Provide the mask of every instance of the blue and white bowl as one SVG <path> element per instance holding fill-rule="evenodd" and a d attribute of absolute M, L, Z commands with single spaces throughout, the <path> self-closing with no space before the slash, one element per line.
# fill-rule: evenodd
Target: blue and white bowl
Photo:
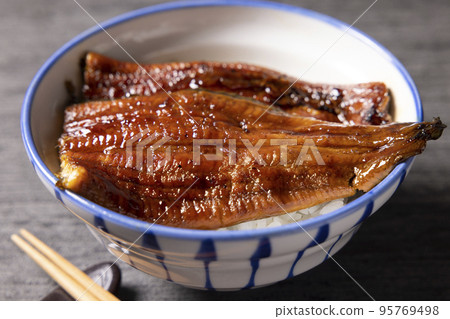
<path fill-rule="evenodd" d="M 76 216 L 82 219 L 109 251 L 134 267 L 154 276 L 192 288 L 228 290 L 256 287 L 274 283 L 302 273 L 316 266 L 338 251 L 347 243 L 363 221 L 376 211 L 391 197 L 406 175 L 413 160 L 400 164 L 380 183 L 372 190 L 333 212 L 307 220 L 278 227 L 257 230 L 225 231 L 190 230 L 154 225 L 113 212 L 71 192 L 58 189 L 55 185 L 59 164 L 56 146 L 62 127 L 63 111 L 69 100 L 64 81 L 70 80 L 78 90 L 81 86 L 79 62 L 85 53 L 91 50 L 124 60 L 131 59 L 111 38 L 113 38 L 137 60 L 143 63 L 179 60 L 199 60 L 240 61 L 266 66 L 309 81 L 336 83 L 350 83 L 370 81 L 383 81 L 390 87 L 395 103 L 394 118 L 398 121 L 422 121 L 422 109 L 417 89 L 405 69 L 395 57 L 378 43 L 363 33 L 335 19 L 312 11 L 277 3 L 236 1 L 210 1 L 173 2 L 141 9 L 111 19 L 101 25 L 109 34 L 96 26 L 77 36 L 52 55 L 36 74 L 27 92 L 23 105 L 21 124 L 24 143 L 33 167 L 47 189 Z"/>

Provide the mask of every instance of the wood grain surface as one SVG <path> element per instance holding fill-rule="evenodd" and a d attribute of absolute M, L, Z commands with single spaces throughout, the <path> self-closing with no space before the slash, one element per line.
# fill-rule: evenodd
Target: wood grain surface
<path fill-rule="evenodd" d="M 0 2 L 1 49 L 0 54 L 0 179 L 1 248 L 0 261 L 0 300 L 38 300 L 55 287 L 55 283 L 9 240 L 9 236 L 22 227 L 27 228 L 81 269 L 98 262 L 115 260 L 93 237 L 81 221 L 74 217 L 51 196 L 35 175 L 28 160 L 21 139 L 19 121 L 21 105 L 27 86 L 38 69 L 53 52 L 73 37 L 93 25 L 92 20 L 71 0 L 56 1 L 40 0 L 16 0 Z M 450 129 L 446 130 L 439 141 L 430 143 L 425 153 L 417 158 L 412 170 L 401 187 L 385 206 L 365 223 L 348 245 L 334 257 L 376 300 L 450 300 L 450 150 Z M 354 25 L 380 42 L 395 54 L 405 66 L 418 86 L 422 99 L 427 120 L 439 115 L 444 123 L 450 124 L 450 4 L 448 0 L 398 0 L 394 1 L 380 0 Z M 126 300 L 368 300 L 363 291 L 332 261 L 327 261 L 309 272 L 273 286 L 243 292 L 219 293 L 192 290 L 146 275 L 119 261 L 123 275 L 119 298 Z M 302 0 L 298 1 L 283 1 L 330 15 L 351 24 L 373 1 Z M 78 0 L 97 20 L 102 21 L 128 11 L 163 1 Z"/>

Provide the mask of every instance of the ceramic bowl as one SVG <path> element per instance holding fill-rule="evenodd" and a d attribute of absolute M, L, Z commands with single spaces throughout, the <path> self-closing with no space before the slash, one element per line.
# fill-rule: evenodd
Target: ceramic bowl
<path fill-rule="evenodd" d="M 335 19 L 309 10 L 277 3 L 229 1 L 195 1 L 163 4 L 137 10 L 114 18 L 102 24 L 108 35 L 97 25 L 71 40 L 52 55 L 34 77 L 24 99 L 21 124 L 24 143 L 33 167 L 47 189 L 70 211 L 85 222 L 90 230 L 103 242 L 109 251 L 132 266 L 149 274 L 189 287 L 204 289 L 232 290 L 250 288 L 271 284 L 296 276 L 318 265 L 337 252 L 347 243 L 363 221 L 380 208 L 393 194 L 404 178 L 413 160 L 400 164 L 372 190 L 333 212 L 301 222 L 267 229 L 239 231 L 213 231 L 181 229 L 151 224 L 113 212 L 71 192 L 54 187 L 59 166 L 56 145 L 61 131 L 63 111 L 69 100 L 64 81 L 71 81 L 79 91 L 81 85 L 79 61 L 87 51 L 92 50 L 118 59 L 131 60 L 121 47 L 142 63 L 167 61 L 196 60 L 242 61 L 272 68 L 308 81 L 335 83 L 350 83 L 370 81 L 384 81 L 391 89 L 395 103 L 394 118 L 398 121 L 422 121 L 422 108 L 416 87 L 405 69 L 395 57 L 377 42 L 361 32 Z M 120 43 L 120 48 L 111 38 Z"/>

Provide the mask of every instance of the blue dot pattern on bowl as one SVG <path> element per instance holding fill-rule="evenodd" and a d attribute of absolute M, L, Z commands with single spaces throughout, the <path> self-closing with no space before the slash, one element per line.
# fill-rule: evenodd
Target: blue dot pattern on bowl
<path fill-rule="evenodd" d="M 302 257 L 304 253 L 307 249 L 319 244 L 323 243 L 327 238 L 329 233 L 329 225 L 323 225 L 319 230 L 316 236 L 304 250 L 299 251 L 295 260 L 290 269 L 287 279 L 293 277 L 294 275 L 294 269 L 297 263 Z"/>
<path fill-rule="evenodd" d="M 152 249 L 155 253 L 157 259 L 166 272 L 166 276 L 165 280 L 172 281 L 170 275 L 170 274 L 166 266 L 164 261 L 165 257 L 159 245 L 156 237 L 152 232 L 148 231 L 143 234 L 143 246 Z"/>
<path fill-rule="evenodd" d="M 342 238 L 343 234 L 340 234 L 337 239 L 333 244 L 329 250 L 328 250 L 327 254 L 324 259 L 324 261 L 328 259 L 332 255 L 332 251 L 333 249 L 340 240 Z"/>
<path fill-rule="evenodd" d="M 359 219 L 355 225 L 355 226 L 358 225 L 371 215 L 373 211 L 374 205 L 374 204 L 373 200 L 370 200 L 365 208 L 364 212 L 360 219 Z"/>
<path fill-rule="evenodd" d="M 115 246 L 109 245 L 109 249 L 116 247 L 131 246 L 128 250 L 120 249 L 117 254 L 127 253 L 129 258 L 123 259 L 132 266 L 141 270 L 146 271 L 142 266 L 150 260 L 144 260 L 143 256 L 139 256 L 139 251 L 145 250 L 151 252 L 159 262 L 161 268 L 163 268 L 166 275 L 166 280 L 172 281 L 170 272 L 164 262 L 165 257 L 160 246 L 156 235 L 150 232 L 143 234 L 142 246 L 116 241 L 107 234 L 102 231 L 106 229 L 105 223 L 98 220 L 96 226 L 101 229 L 102 239 L 105 243 L 115 242 Z M 201 241 L 194 259 L 203 262 L 204 287 L 198 287 L 208 290 L 216 290 L 213 284 L 210 272 L 210 268 L 213 263 L 219 262 L 214 240 L 210 239 Z M 248 260 L 248 266 L 251 270 L 247 284 L 239 289 L 249 289 L 259 285 L 255 281 L 255 277 L 260 267 L 261 260 L 271 257 L 272 247 L 271 239 L 265 236 L 259 240 L 256 248 Z M 284 279 L 288 279 L 295 276 L 294 268 L 301 260 L 304 254 L 308 249 L 316 247 L 329 240 L 329 225 L 323 225 L 311 240 L 307 247 L 298 252 L 290 267 L 289 272 Z M 320 249 L 325 256 L 319 263 L 325 261 L 332 253 L 333 249 L 343 236 L 341 233 L 337 238 L 333 241 L 326 252 L 322 246 Z"/>
<path fill-rule="evenodd" d="M 204 265 L 205 274 L 206 278 L 205 283 L 205 287 L 203 288 L 210 290 L 214 290 L 214 286 L 213 288 L 210 277 L 209 266 L 210 263 L 217 260 L 217 256 L 214 243 L 212 239 L 206 239 L 201 242 L 201 245 L 197 254 L 195 257 L 196 260 L 200 260 L 203 261 Z"/>
<path fill-rule="evenodd" d="M 246 289 L 251 288 L 255 286 L 255 281 L 254 283 L 256 273 L 259 267 L 259 265 L 260 259 L 269 257 L 271 253 L 271 244 L 269 238 L 265 237 L 264 237 L 260 239 L 257 249 L 252 256 L 251 255 L 250 262 L 252 269 L 251 275 L 248 284 L 242 289 Z"/>

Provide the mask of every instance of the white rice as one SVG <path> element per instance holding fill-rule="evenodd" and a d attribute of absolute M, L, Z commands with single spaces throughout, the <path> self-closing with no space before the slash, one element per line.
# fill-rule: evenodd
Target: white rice
<path fill-rule="evenodd" d="M 305 209 L 277 216 L 246 222 L 232 226 L 224 228 L 218 230 L 247 230 L 254 229 L 267 228 L 279 226 L 308 219 L 314 217 L 325 214 L 329 213 L 345 205 L 347 200 L 345 199 L 338 199 L 327 202 Z"/>

